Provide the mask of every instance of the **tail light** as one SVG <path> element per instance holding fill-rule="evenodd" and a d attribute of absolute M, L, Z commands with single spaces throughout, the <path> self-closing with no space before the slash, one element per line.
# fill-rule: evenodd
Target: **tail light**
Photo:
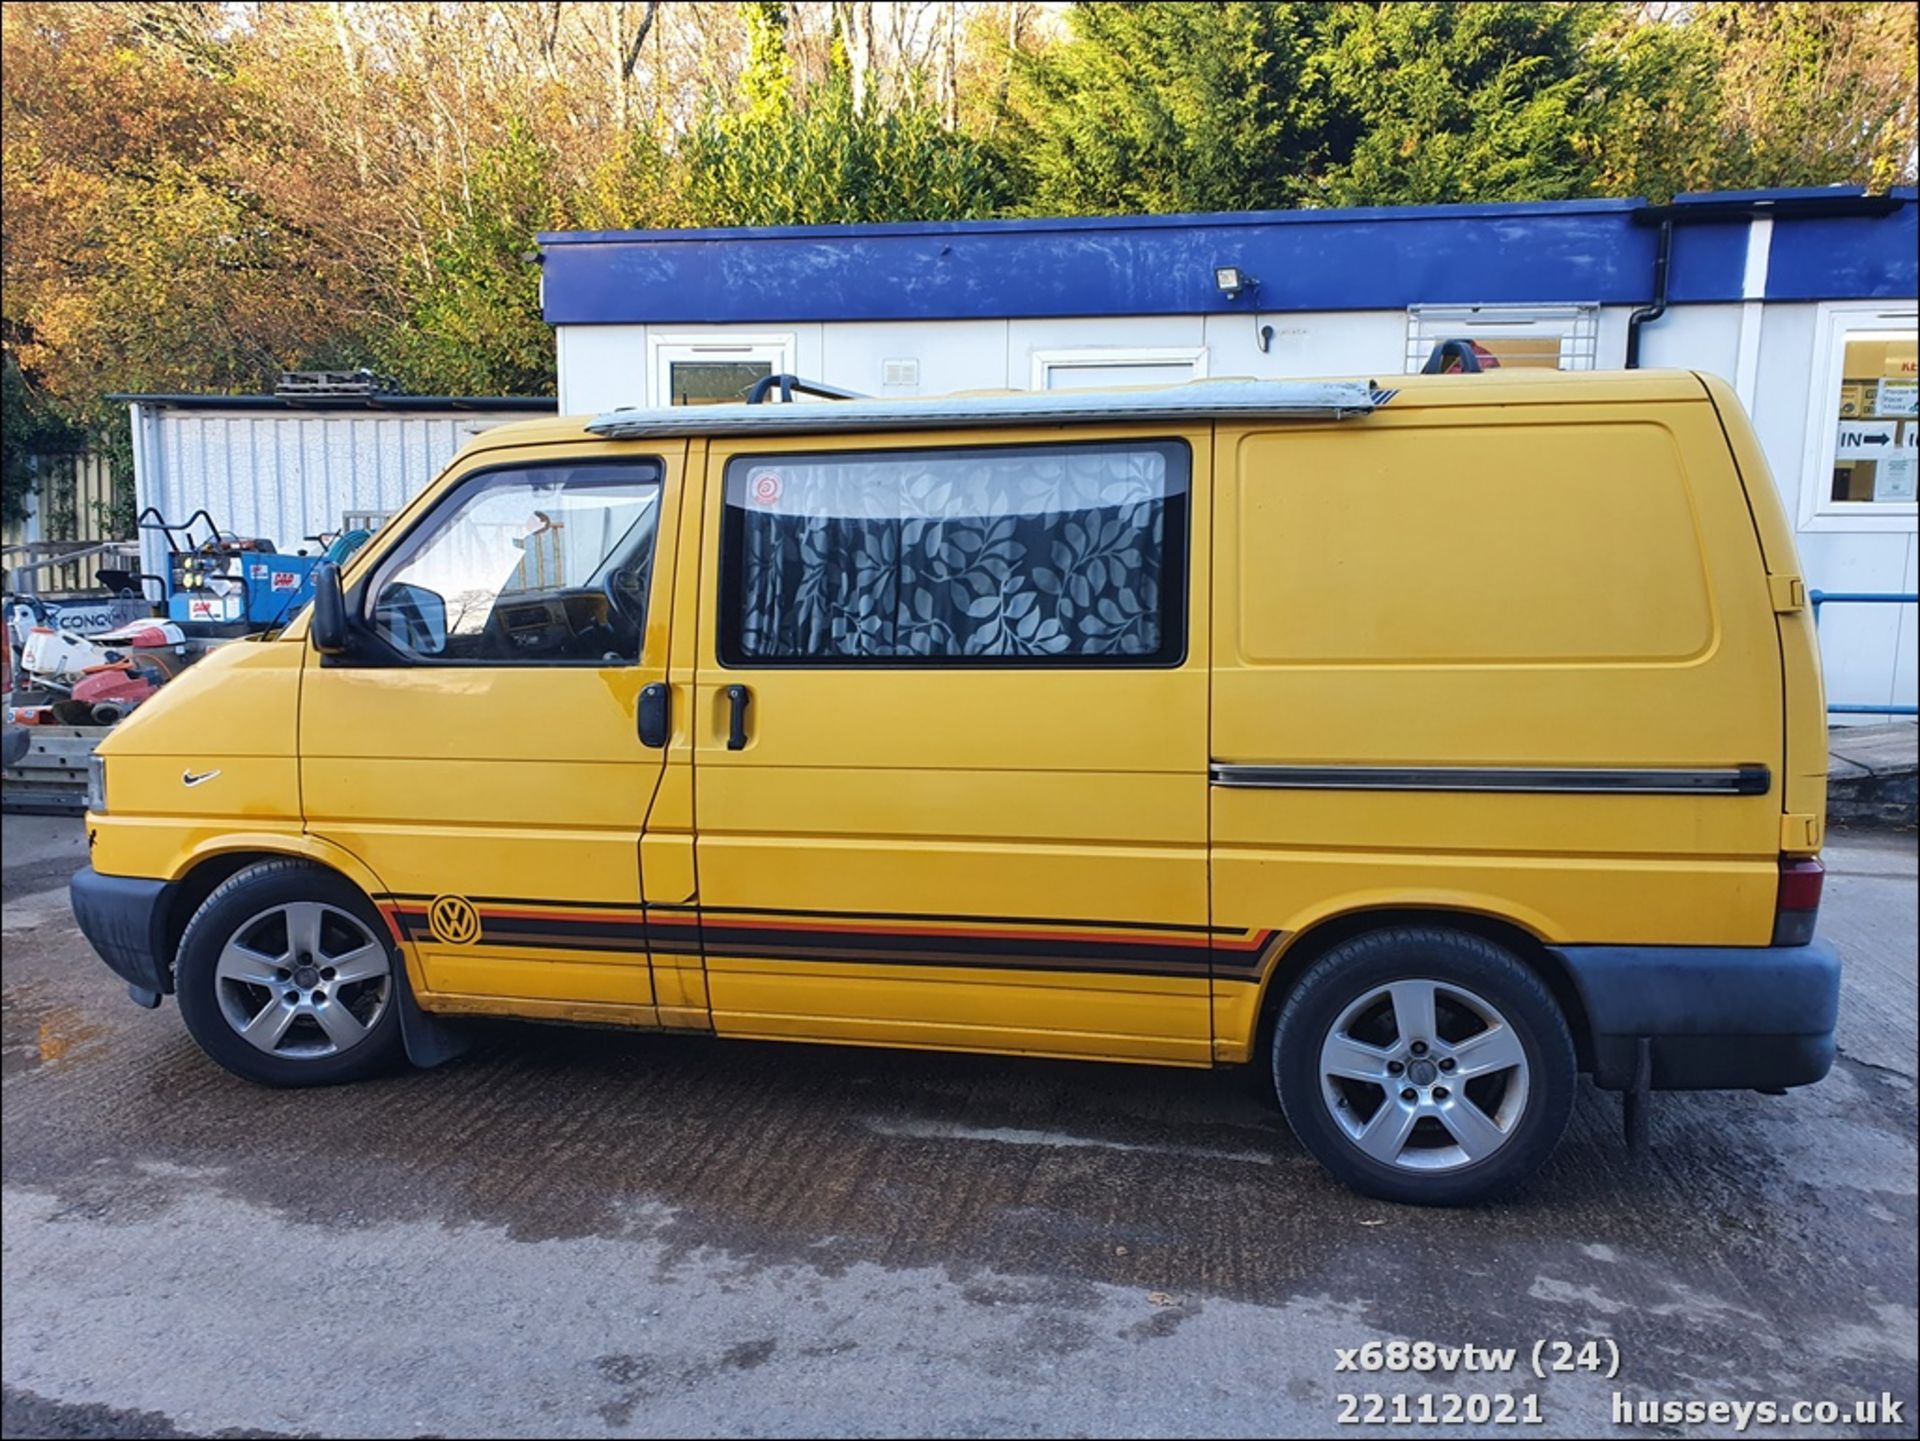
<path fill-rule="evenodd" d="M 1773 945 L 1778 946 L 1807 945 L 1813 939 L 1823 888 L 1825 868 L 1818 858 L 1784 856 L 1780 857 Z"/>

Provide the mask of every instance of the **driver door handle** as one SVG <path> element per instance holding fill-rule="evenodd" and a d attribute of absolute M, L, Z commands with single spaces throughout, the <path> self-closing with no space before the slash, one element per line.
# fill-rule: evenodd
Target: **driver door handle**
<path fill-rule="evenodd" d="M 743 750 L 747 745 L 746 714 L 751 697 L 750 689 L 740 684 L 732 684 L 725 689 L 730 709 L 729 733 L 726 748 L 731 751 Z"/>
<path fill-rule="evenodd" d="M 656 682 L 645 686 L 639 695 L 638 712 L 638 730 L 641 743 L 650 748 L 662 748 L 667 744 L 671 731 L 671 692 L 667 684 Z"/>

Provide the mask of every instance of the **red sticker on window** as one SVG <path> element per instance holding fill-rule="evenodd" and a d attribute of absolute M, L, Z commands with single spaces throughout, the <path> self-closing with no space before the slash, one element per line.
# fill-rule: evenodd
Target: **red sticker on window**
<path fill-rule="evenodd" d="M 771 506 L 777 503 L 782 491 L 782 482 L 778 473 L 771 470 L 762 470 L 752 473 L 749 482 L 749 493 L 754 503 L 761 506 Z"/>

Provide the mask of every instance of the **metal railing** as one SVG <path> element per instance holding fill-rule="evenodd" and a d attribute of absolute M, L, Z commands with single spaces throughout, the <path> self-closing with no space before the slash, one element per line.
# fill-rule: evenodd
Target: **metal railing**
<path fill-rule="evenodd" d="M 7 574 L 7 589 L 30 594 L 57 593 L 82 594 L 94 591 L 100 583 L 96 575 L 99 566 L 139 568 L 138 542 L 111 540 L 107 541 L 36 541 L 0 546 L 0 561 Z"/>
<path fill-rule="evenodd" d="M 1815 625 L 1819 623 L 1821 607 L 1826 604 L 1920 604 L 1920 592 L 1824 592 L 1816 589 L 1808 592 Z M 1864 714 L 1898 716 L 1914 716 L 1920 712 L 1914 705 L 1879 705 L 1830 703 L 1827 707 L 1828 714 Z"/>

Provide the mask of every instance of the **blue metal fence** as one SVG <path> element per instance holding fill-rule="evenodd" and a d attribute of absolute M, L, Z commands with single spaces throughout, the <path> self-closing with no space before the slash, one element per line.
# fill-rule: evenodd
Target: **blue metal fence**
<path fill-rule="evenodd" d="M 1814 620 L 1818 626 L 1822 606 L 1826 604 L 1920 604 L 1920 593 L 1830 592 L 1812 590 L 1809 594 Z M 1830 714 L 1868 714 L 1898 716 L 1913 716 L 1918 713 L 1915 705 L 1830 704 L 1826 707 Z"/>

